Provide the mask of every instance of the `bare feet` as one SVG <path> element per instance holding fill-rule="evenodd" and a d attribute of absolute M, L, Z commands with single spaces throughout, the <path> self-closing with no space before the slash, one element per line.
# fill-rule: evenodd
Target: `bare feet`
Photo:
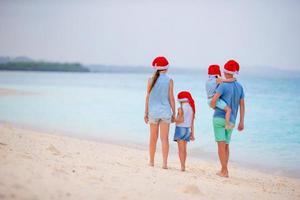
<path fill-rule="evenodd" d="M 228 173 L 229 172 L 220 172 L 222 171 L 216 173 L 216 175 L 217 175 L 224 178 L 229 178 Z"/>
<path fill-rule="evenodd" d="M 154 167 L 154 162 L 149 162 L 149 164 L 148 165 L 152 167 Z"/>
<path fill-rule="evenodd" d="M 228 123 L 226 123 L 225 128 L 225 129 L 230 130 L 228 129 L 233 129 L 234 128 L 234 124 Z"/>
<path fill-rule="evenodd" d="M 168 169 L 167 165 L 165 164 L 161 167 L 164 169 Z"/>
<path fill-rule="evenodd" d="M 181 171 L 184 172 L 185 170 L 185 166 L 181 166 Z"/>

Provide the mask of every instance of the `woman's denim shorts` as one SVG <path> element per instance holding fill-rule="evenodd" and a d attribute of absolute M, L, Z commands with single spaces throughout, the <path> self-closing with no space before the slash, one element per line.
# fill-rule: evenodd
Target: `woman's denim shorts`
<path fill-rule="evenodd" d="M 170 125 L 171 121 L 171 118 L 167 119 L 163 118 L 153 118 L 149 117 L 149 124 L 158 124 L 162 122 L 163 123 L 169 123 Z"/>

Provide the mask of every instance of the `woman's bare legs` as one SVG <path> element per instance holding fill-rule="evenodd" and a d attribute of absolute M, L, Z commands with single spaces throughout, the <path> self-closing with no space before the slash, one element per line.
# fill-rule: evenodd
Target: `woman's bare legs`
<path fill-rule="evenodd" d="M 162 145 L 163 162 L 163 164 L 162 168 L 167 169 L 167 162 L 169 150 L 169 128 L 170 124 L 168 123 L 161 122 L 159 123 L 160 131 L 160 137 Z"/>
<path fill-rule="evenodd" d="M 150 166 L 154 166 L 154 159 L 156 150 L 156 146 L 158 137 L 158 129 L 159 125 L 157 124 L 150 124 L 150 135 L 149 152 L 150 159 L 149 164 Z"/>
<path fill-rule="evenodd" d="M 185 171 L 185 165 L 187 153 L 186 150 L 187 142 L 183 140 L 179 140 L 177 141 L 178 145 L 178 152 L 181 164 L 181 171 Z"/>

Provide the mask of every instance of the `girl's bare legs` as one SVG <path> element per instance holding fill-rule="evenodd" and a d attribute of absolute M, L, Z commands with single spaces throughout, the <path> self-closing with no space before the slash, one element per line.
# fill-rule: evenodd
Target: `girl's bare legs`
<path fill-rule="evenodd" d="M 156 150 L 156 146 L 158 137 L 158 124 L 150 124 L 150 135 L 149 152 L 150 159 L 149 164 L 150 166 L 154 166 L 154 159 Z"/>
<path fill-rule="evenodd" d="M 162 145 L 163 162 L 163 164 L 162 168 L 167 169 L 167 162 L 169 150 L 169 128 L 170 124 L 168 123 L 161 122 L 159 123 L 160 131 L 160 137 Z"/>
<path fill-rule="evenodd" d="M 229 106 L 226 106 L 224 109 L 225 113 L 226 111 L 225 117 L 226 123 L 225 121 L 226 125 L 225 123 L 225 129 L 230 129 L 234 128 L 234 125 L 230 123 L 230 119 L 231 109 Z"/>
<path fill-rule="evenodd" d="M 178 152 L 181 164 L 181 171 L 185 171 L 185 165 L 187 153 L 186 150 L 187 142 L 183 140 L 179 140 L 177 141 L 178 145 L 178 150 L 179 150 Z"/>

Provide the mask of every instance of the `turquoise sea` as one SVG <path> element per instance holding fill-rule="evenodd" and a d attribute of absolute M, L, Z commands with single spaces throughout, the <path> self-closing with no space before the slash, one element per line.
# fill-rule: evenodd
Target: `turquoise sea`
<path fill-rule="evenodd" d="M 4 121 L 65 134 L 78 137 L 96 140 L 107 140 L 135 144 L 147 149 L 148 135 L 148 128 L 143 121 L 145 91 L 147 78 L 152 74 L 116 73 L 62 73 L 30 72 L 9 72 L 1 71 L 0 76 L 0 88 L 5 88 L 31 92 L 33 94 L 4 96 L 0 96 L 0 121 Z M 253 76 L 241 76 L 237 78 L 244 87 L 246 98 L 246 109 L 245 130 L 241 133 L 234 131 L 231 146 L 231 161 L 239 164 L 264 170 L 269 170 L 273 173 L 290 175 L 295 174 L 300 178 L 300 107 L 300 76 L 270 77 L 266 78 Z M 213 110 L 207 107 L 205 89 L 206 73 L 170 74 L 174 81 L 176 95 L 181 90 L 189 90 L 195 98 L 197 111 L 195 128 L 196 140 L 188 146 L 194 157 L 217 160 L 216 149 L 211 121 Z M 176 152 L 176 146 L 172 141 L 174 126 L 173 124 L 170 132 L 171 150 Z"/>

